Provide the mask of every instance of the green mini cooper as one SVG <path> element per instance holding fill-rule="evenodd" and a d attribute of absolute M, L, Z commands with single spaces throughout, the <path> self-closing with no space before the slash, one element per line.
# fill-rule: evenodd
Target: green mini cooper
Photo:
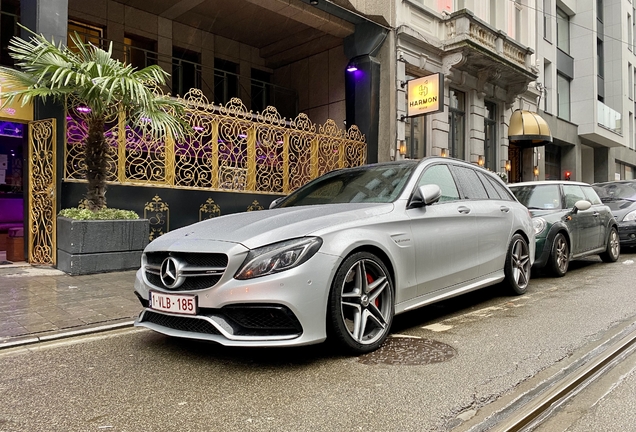
<path fill-rule="evenodd" d="M 567 272 L 570 260 L 596 254 L 605 262 L 614 262 L 619 258 L 620 250 L 617 223 L 608 207 L 602 203 L 596 192 L 589 184 L 570 181 L 538 181 L 511 184 L 509 187 L 519 201 L 528 208 L 531 213 L 536 236 L 535 268 L 547 267 L 557 276 L 563 276 Z"/>

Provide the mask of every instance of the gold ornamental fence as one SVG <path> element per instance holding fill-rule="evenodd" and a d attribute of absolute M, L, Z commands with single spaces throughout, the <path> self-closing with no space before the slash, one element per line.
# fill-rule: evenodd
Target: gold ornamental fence
<path fill-rule="evenodd" d="M 355 125 L 347 131 L 340 129 L 332 119 L 321 125 L 316 125 L 304 113 L 291 120 L 283 119 L 275 108 L 270 106 L 260 113 L 249 112 L 240 99 L 234 98 L 225 105 L 217 106 L 210 103 L 200 90 L 192 89 L 182 99 L 186 105 L 184 120 L 190 124 L 192 130 L 180 141 L 168 138 L 153 139 L 142 126 L 129 125 L 122 112 L 107 119 L 105 135 L 111 149 L 108 159 L 109 173 L 107 180 L 110 184 L 145 185 L 238 192 L 287 194 L 311 180 L 333 169 L 363 165 L 366 155 L 365 137 Z M 70 99 L 67 103 L 67 124 L 65 164 L 65 180 L 81 180 L 85 179 L 84 142 L 88 131 L 84 120 L 89 113 L 88 108 Z"/>

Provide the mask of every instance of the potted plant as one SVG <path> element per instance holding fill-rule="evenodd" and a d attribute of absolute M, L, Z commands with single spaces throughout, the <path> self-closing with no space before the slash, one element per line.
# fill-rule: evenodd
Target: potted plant
<path fill-rule="evenodd" d="M 112 57 L 112 41 L 107 51 L 84 41 L 76 34 L 71 37 L 72 47 L 56 44 L 22 26 L 32 35 L 28 40 L 13 36 L 9 44 L 9 50 L 18 70 L 0 66 L 0 74 L 3 84 L 1 97 L 6 105 L 20 100 L 23 105 L 35 99 L 63 102 L 71 96 L 83 105 L 88 133 L 85 140 L 85 162 L 87 187 L 84 203 L 85 211 L 68 212 L 60 218 L 71 219 L 76 222 L 115 217 L 117 212 L 106 212 L 106 180 L 108 172 L 107 157 L 111 150 L 105 136 L 105 124 L 108 117 L 123 111 L 134 126 L 155 137 L 170 135 L 177 140 L 189 126 L 181 120 L 184 107 L 182 102 L 153 90 L 164 84 L 169 74 L 155 64 L 139 70 Z M 71 231 L 93 232 L 104 224 L 93 224 L 81 229 L 67 229 L 65 220 L 58 227 L 58 245 L 74 245 L 68 250 L 58 249 L 58 267 L 70 273 L 81 274 L 81 258 L 65 257 L 79 251 L 94 250 L 96 245 L 87 245 L 95 239 L 70 239 Z M 94 257 L 91 262 L 106 264 L 132 245 L 127 242 L 115 249 L 103 252 L 112 254 L 106 258 Z M 91 265 L 86 272 L 117 270 L 112 265 L 95 268 Z M 132 231 L 122 226 L 121 231 L 123 237 Z M 110 236 L 103 232 L 95 237 L 104 239 Z M 111 224 L 130 224 L 121 219 Z M 135 249 L 134 254 L 139 257 L 140 251 Z M 145 246 L 148 237 L 146 228 Z M 137 258 L 135 266 L 140 265 Z"/>

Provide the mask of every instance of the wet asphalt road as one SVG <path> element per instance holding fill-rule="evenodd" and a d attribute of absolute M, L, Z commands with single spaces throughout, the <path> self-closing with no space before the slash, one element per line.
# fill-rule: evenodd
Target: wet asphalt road
<path fill-rule="evenodd" d="M 210 344 L 169 338 L 146 330 L 127 330 L 0 352 L 0 431 L 374 431 L 444 431 L 460 425 L 475 412 L 488 411 L 490 403 L 510 394 L 537 373 L 570 357 L 577 350 L 602 338 L 609 331 L 636 319 L 636 253 L 623 253 L 618 263 L 606 264 L 595 258 L 572 264 L 565 278 L 534 277 L 527 295 L 513 298 L 502 294 L 500 285 L 396 317 L 391 348 L 371 357 L 342 357 L 326 344 L 294 349 L 229 349 Z"/>

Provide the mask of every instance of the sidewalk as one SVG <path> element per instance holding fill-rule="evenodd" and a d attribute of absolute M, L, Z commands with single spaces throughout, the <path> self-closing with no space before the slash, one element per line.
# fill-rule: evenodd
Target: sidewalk
<path fill-rule="evenodd" d="M 133 292 L 135 271 L 118 272 L 79 276 L 70 276 L 54 268 L 24 265 L 25 266 L 0 266 L 0 349 L 80 334 L 130 326 L 142 307 Z"/>

